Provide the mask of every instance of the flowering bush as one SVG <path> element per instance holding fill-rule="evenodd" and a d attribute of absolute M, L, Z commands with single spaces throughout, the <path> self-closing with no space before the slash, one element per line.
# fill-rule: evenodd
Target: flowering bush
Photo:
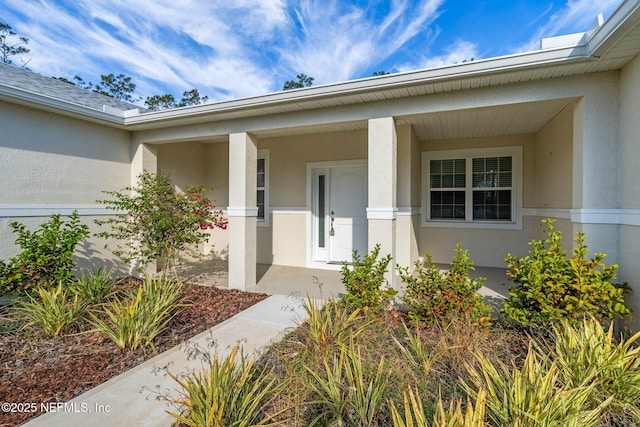
<path fill-rule="evenodd" d="M 201 185 L 187 188 L 183 192 L 175 190 L 169 175 L 161 173 L 150 173 L 146 171 L 139 175 L 136 187 L 127 187 L 122 192 L 114 191 L 104 191 L 107 195 L 112 196 L 113 200 L 99 200 L 98 203 L 106 204 L 107 208 L 115 211 L 115 215 L 105 220 L 96 220 L 96 224 L 109 226 L 111 230 L 98 233 L 99 237 L 115 239 L 119 242 L 111 251 L 125 262 L 136 264 L 140 271 L 147 265 L 159 259 L 165 262 L 165 270 L 176 263 L 182 254 L 195 245 L 208 241 L 208 230 L 217 228 L 226 229 L 227 223 L 220 210 L 216 210 L 214 204 L 204 194 L 211 189 Z M 202 255 L 191 251 L 192 256 Z"/>

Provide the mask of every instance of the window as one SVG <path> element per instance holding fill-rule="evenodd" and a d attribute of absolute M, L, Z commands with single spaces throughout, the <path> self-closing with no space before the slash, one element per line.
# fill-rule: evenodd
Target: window
<path fill-rule="evenodd" d="M 423 225 L 444 226 L 466 225 L 467 226 L 520 224 L 519 216 L 521 195 L 519 174 L 521 170 L 521 146 L 501 148 L 423 152 Z"/>
<path fill-rule="evenodd" d="M 268 225 L 268 208 L 269 204 L 268 189 L 268 150 L 259 150 L 257 158 L 257 191 L 256 198 L 258 211 L 257 220 L 259 225 Z"/>

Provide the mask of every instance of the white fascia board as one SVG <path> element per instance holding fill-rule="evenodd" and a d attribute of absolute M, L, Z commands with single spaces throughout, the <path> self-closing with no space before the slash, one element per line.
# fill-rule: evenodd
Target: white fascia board
<path fill-rule="evenodd" d="M 71 116 L 74 117 L 110 125 L 116 125 L 121 128 L 124 128 L 124 115 L 118 110 L 119 114 L 114 114 L 113 109 L 108 108 L 103 111 L 98 110 L 81 105 L 45 96 L 29 91 L 11 86 L 0 84 L 0 98 L 12 102 L 24 105 Z"/>
<path fill-rule="evenodd" d="M 238 117 L 245 117 L 248 110 L 294 103 L 298 104 L 318 99 L 373 92 L 460 79 L 508 71 L 522 71 L 528 68 L 536 68 L 547 65 L 557 65 L 562 62 L 591 60 L 586 45 L 569 46 L 485 59 L 443 67 L 395 74 L 286 91 L 240 99 L 140 114 L 132 117 L 125 117 L 125 124 L 130 125 L 150 124 L 158 122 L 191 118 L 197 120 L 197 116 L 206 117 L 221 113 L 238 113 Z"/>
<path fill-rule="evenodd" d="M 627 0 L 622 3 L 605 22 L 588 37 L 587 42 L 589 49 L 589 55 L 599 58 L 607 52 L 616 42 L 618 38 L 623 36 L 624 34 L 635 26 L 640 18 L 640 0 Z"/>

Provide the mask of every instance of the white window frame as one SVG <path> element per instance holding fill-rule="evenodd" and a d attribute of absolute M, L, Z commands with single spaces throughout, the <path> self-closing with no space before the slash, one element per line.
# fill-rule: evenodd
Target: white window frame
<path fill-rule="evenodd" d="M 522 155 L 522 146 L 510 146 L 508 147 L 501 147 L 428 151 L 422 152 L 422 184 L 421 189 L 422 201 L 421 205 L 422 227 L 469 228 L 506 229 L 522 229 L 522 184 L 523 178 Z M 511 221 L 490 220 L 492 221 L 473 220 L 473 192 L 471 171 L 473 158 L 500 157 L 508 157 L 512 157 L 512 197 L 511 204 L 512 210 Z M 435 219 L 430 219 L 431 206 L 430 189 L 430 160 L 436 160 L 455 159 L 466 158 L 466 187 L 458 189 L 465 192 L 465 220 Z"/>
<path fill-rule="evenodd" d="M 264 218 L 257 217 L 257 226 L 262 227 L 269 227 L 270 223 L 269 221 L 271 209 L 270 211 L 269 197 L 270 189 L 269 181 L 270 183 L 269 154 L 270 154 L 268 148 L 263 150 L 258 150 L 257 155 L 257 159 L 263 159 L 265 164 L 265 178 L 264 187 L 256 187 L 256 207 L 257 205 L 257 191 L 262 189 L 264 192 Z M 256 183 L 257 181 L 257 166 L 256 168 Z"/>

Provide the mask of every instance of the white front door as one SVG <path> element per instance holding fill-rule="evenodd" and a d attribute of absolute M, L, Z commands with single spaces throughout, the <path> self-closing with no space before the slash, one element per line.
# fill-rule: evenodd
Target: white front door
<path fill-rule="evenodd" d="M 352 262 L 353 250 L 357 250 L 361 256 L 366 253 L 368 240 L 368 224 L 366 216 L 367 196 L 367 165 L 366 160 L 354 160 L 352 161 L 321 162 L 308 164 L 309 173 L 308 178 L 312 213 L 310 226 L 312 247 L 310 263 L 317 268 L 324 264 L 338 264 L 344 261 Z"/>
<path fill-rule="evenodd" d="M 367 251 L 367 230 L 368 226 L 366 217 L 367 195 L 367 166 L 358 167 L 338 167 L 330 169 L 330 192 L 328 212 L 329 216 L 329 262 L 352 261 L 353 250 L 357 250 L 361 256 Z"/>

